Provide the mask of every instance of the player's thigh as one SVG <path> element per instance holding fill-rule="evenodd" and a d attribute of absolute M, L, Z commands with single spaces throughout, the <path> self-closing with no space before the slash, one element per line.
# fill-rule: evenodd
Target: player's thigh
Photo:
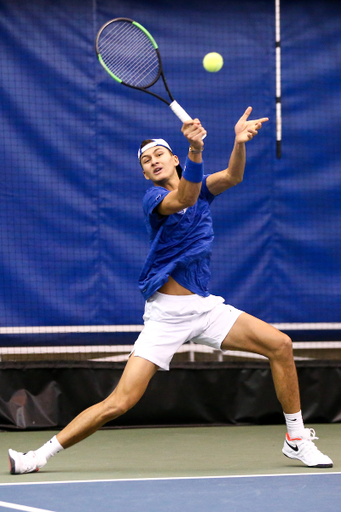
<path fill-rule="evenodd" d="M 231 329 L 225 338 L 221 346 L 222 350 L 238 350 L 251 352 L 260 354 L 270 358 L 276 353 L 292 351 L 292 346 L 290 338 L 279 330 L 263 321 L 244 312 L 239 316 Z"/>
<path fill-rule="evenodd" d="M 122 403 L 122 407 L 125 403 L 129 407 L 135 404 L 143 395 L 148 385 L 150 380 L 159 368 L 155 364 L 141 357 L 135 357 L 133 353 L 129 359 L 124 370 L 121 378 L 116 388 L 106 400 L 110 402 L 111 400 Z"/>

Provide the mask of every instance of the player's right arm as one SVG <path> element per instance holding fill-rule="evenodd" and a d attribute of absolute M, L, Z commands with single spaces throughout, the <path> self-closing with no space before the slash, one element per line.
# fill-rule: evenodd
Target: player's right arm
<path fill-rule="evenodd" d="M 179 181 L 177 188 L 169 192 L 159 205 L 156 211 L 161 215 L 169 215 L 178 212 L 195 204 L 199 196 L 201 188 L 203 172 L 202 156 L 203 144 L 203 139 L 206 134 L 206 130 L 202 126 L 198 118 L 184 122 L 182 132 L 186 138 L 190 146 L 186 163 L 183 175 Z"/>

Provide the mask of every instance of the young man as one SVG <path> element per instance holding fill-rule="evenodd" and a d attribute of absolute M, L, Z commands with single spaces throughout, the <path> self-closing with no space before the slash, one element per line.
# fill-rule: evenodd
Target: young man
<path fill-rule="evenodd" d="M 139 149 L 138 156 L 145 178 L 155 185 L 147 190 L 143 203 L 146 223 L 150 237 L 151 247 L 140 277 L 139 286 L 146 301 L 144 318 L 145 326 L 137 340 L 118 385 L 108 398 L 82 412 L 56 436 L 36 451 L 31 451 L 25 454 L 9 449 L 10 470 L 12 474 L 33 472 L 44 466 L 49 458 L 63 449 L 71 447 L 96 431 L 107 422 L 123 414 L 137 403 L 144 393 L 151 378 L 159 368 L 167 370 L 174 354 L 183 343 L 190 340 L 224 350 L 240 350 L 260 354 L 269 358 L 276 392 L 283 409 L 287 427 L 287 433 L 282 452 L 288 457 L 300 460 L 309 467 L 333 467 L 331 459 L 319 451 L 313 442 L 316 438 L 313 429 L 304 428 L 300 407 L 299 387 L 290 338 L 273 327 L 256 318 L 225 304 L 223 298 L 208 294 L 208 284 L 210 275 L 209 266 L 213 233 L 209 206 L 215 197 L 242 181 L 245 167 L 245 143 L 252 139 L 267 119 L 247 120 L 253 108 L 249 107 L 235 126 L 235 142 L 228 168 L 220 172 L 204 176 L 202 159 L 203 141 L 206 132 L 198 119 L 183 123 L 182 131 L 190 146 L 185 168 L 182 176 L 178 158 L 164 139 L 155 139 L 144 142 Z"/>

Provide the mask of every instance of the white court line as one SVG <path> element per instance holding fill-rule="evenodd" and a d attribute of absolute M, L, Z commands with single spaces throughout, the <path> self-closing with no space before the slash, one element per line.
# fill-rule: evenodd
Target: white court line
<path fill-rule="evenodd" d="M 173 477 L 128 478 L 88 480 L 78 480 L 56 481 L 33 482 L 11 483 L 0 483 L 0 486 L 14 486 L 37 485 L 72 484 L 83 483 L 99 483 L 122 482 L 132 482 L 155 481 L 166 481 L 189 480 L 201 480 L 241 478 L 250 478 L 273 477 L 307 476 L 316 476 L 341 475 L 341 472 L 327 471 L 322 472 L 309 472 L 293 473 L 261 474 L 224 475 L 195 476 Z M 33 509 L 34 511 L 49 512 L 53 512 L 40 509 Z"/>
<path fill-rule="evenodd" d="M 0 507 L 8 508 L 16 510 L 18 510 L 26 512 L 54 512 L 49 510 L 32 507 L 22 505 L 0 501 Z"/>

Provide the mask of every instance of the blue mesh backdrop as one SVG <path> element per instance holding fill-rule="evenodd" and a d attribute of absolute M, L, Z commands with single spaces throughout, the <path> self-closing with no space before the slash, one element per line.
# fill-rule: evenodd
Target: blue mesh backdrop
<path fill-rule="evenodd" d="M 216 199 L 212 206 L 215 231 L 210 292 L 224 296 L 227 302 L 269 322 L 340 322 L 341 286 L 341 124 L 341 23 L 340 8 L 334 1 L 281 1 L 283 138 L 281 159 L 276 159 L 275 49 L 275 5 L 270 1 L 216 2 L 73 0 L 0 0 L 0 87 L 1 103 L 0 136 L 1 153 L 0 192 L 0 327 L 133 325 L 142 323 L 143 301 L 136 285 L 148 249 L 148 240 L 143 221 L 142 198 L 149 183 L 144 179 L 137 158 L 137 148 L 144 138 L 165 137 L 183 162 L 188 146 L 181 133 L 181 123 L 168 107 L 147 94 L 120 86 L 99 65 L 94 49 L 95 35 L 104 22 L 116 17 L 130 17 L 150 30 L 159 46 L 168 83 L 176 100 L 194 117 L 199 117 L 208 132 L 204 155 L 206 174 L 226 168 L 234 139 L 234 125 L 249 104 L 253 107 L 252 117 L 270 117 L 258 136 L 247 144 L 247 162 L 244 182 Z M 224 66 L 219 73 L 207 73 L 202 67 L 203 56 L 212 50 L 223 54 Z M 2 335 L 0 343 L 8 343 L 12 336 Z"/>

